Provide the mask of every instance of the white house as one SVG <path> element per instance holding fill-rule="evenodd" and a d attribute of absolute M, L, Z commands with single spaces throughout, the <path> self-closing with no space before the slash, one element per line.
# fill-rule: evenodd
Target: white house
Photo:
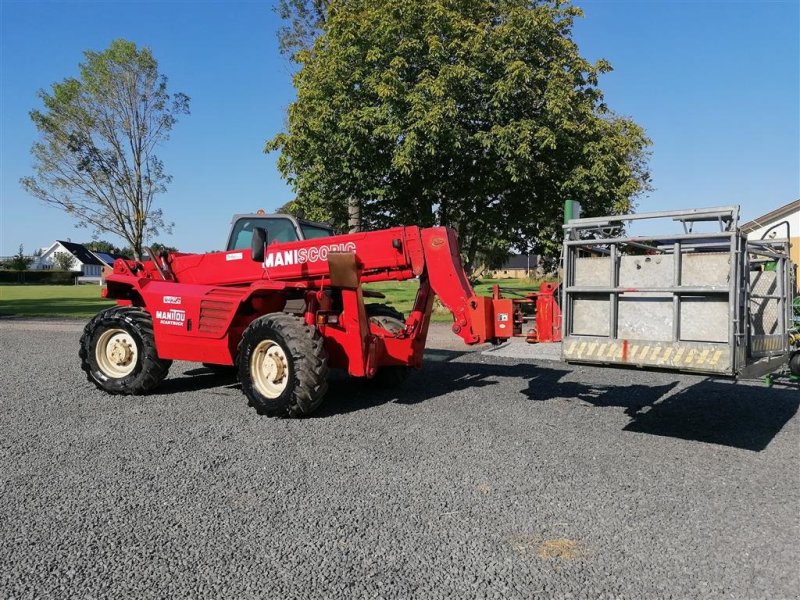
<path fill-rule="evenodd" d="M 43 250 L 42 254 L 30 265 L 29 269 L 55 269 L 55 257 L 59 254 L 67 254 L 74 259 L 70 271 L 82 273 L 78 280 L 89 281 L 100 281 L 102 266 L 111 266 L 116 257 L 105 253 L 93 252 L 82 245 L 68 241 L 57 240 L 52 244 Z"/>

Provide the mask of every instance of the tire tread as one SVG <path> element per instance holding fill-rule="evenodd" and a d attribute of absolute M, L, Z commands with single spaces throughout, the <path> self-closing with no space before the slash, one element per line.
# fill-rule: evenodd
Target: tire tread
<path fill-rule="evenodd" d="M 244 332 L 238 346 L 240 380 L 251 404 L 259 414 L 276 417 L 300 417 L 310 415 L 321 405 L 328 388 L 328 361 L 323 339 L 316 328 L 309 326 L 302 318 L 286 313 L 270 313 L 253 321 Z M 273 330 L 284 339 L 293 360 L 292 370 L 294 379 L 292 393 L 279 403 L 271 402 L 265 404 L 248 392 L 245 378 L 249 379 L 249 358 L 242 358 L 249 339 L 265 329 Z"/>
<path fill-rule="evenodd" d="M 81 360 L 81 367 L 89 381 L 99 388 L 111 394 L 132 395 L 142 395 L 155 388 L 167 377 L 172 361 L 159 359 L 155 342 L 152 318 L 144 308 L 128 306 L 115 306 L 97 314 L 86 324 L 80 340 L 79 356 Z M 117 381 L 115 386 L 111 386 L 95 377 L 91 357 L 93 351 L 92 340 L 97 329 L 104 327 L 121 327 L 123 323 L 129 324 L 142 339 L 142 368 L 136 377 L 127 382 Z"/>

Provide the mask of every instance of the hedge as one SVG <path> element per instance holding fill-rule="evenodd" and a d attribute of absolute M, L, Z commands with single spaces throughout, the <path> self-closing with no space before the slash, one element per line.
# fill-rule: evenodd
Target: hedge
<path fill-rule="evenodd" d="M 27 270 L 23 271 L 9 270 L 0 270 L 0 283 L 13 284 L 34 284 L 57 285 L 74 285 L 76 280 L 81 274 L 80 272 L 47 270 Z"/>

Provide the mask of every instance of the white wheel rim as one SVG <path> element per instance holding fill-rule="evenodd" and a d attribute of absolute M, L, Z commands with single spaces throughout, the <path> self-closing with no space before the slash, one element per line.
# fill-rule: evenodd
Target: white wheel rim
<path fill-rule="evenodd" d="M 250 365 L 250 371 L 254 385 L 260 394 L 271 399 L 279 397 L 286 389 L 289 379 L 289 373 L 288 358 L 282 347 L 273 340 L 263 340 L 256 347 L 251 356 Z"/>
<path fill-rule="evenodd" d="M 111 378 L 122 378 L 130 374 L 136 366 L 138 358 L 138 351 L 136 343 L 132 336 L 123 329 L 111 329 L 104 332 L 97 341 L 95 352 L 96 362 L 105 375 Z"/>

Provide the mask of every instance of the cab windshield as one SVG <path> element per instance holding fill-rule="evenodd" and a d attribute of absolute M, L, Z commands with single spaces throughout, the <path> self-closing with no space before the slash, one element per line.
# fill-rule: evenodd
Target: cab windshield
<path fill-rule="evenodd" d="M 266 229 L 268 244 L 275 242 L 282 243 L 296 241 L 299 239 L 294 225 L 291 220 L 280 218 L 242 218 L 235 223 L 228 246 L 227 250 L 249 249 L 251 247 L 252 233 L 255 227 Z"/>

